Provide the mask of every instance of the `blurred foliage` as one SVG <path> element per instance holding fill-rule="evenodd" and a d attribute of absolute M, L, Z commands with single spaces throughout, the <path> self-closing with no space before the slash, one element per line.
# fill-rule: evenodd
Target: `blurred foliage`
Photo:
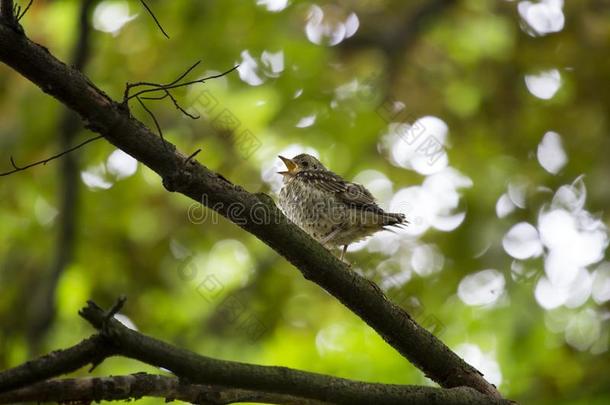
<path fill-rule="evenodd" d="M 149 1 L 171 39 L 167 41 L 137 1 L 99 1 L 87 76 L 112 97 L 120 100 L 126 81 L 171 82 L 197 60 L 203 61 L 192 76 L 201 77 L 241 64 L 240 72 L 175 92 L 181 103 L 205 115 L 197 121 L 186 118 L 168 101 L 148 101 L 167 137 L 187 154 L 201 147 L 197 160 L 252 192 L 275 190 L 274 167 L 278 153 L 312 148 L 327 166 L 349 179 L 374 176 L 369 185 L 385 207 L 399 190 L 422 184 L 434 176 L 401 162 L 389 128 L 399 122 L 410 124 L 422 117 L 446 124 L 447 169 L 461 178 L 462 185 L 438 197 L 456 198 L 452 213 L 465 213 L 465 218 L 445 231 L 423 226 L 416 201 L 404 201 L 416 232 L 397 236 L 393 253 L 383 249 L 383 237 L 361 244 L 347 256 L 356 270 L 380 283 L 389 295 L 494 380 L 507 397 L 529 404 L 600 404 L 610 402 L 610 363 L 608 359 L 609 272 L 599 265 L 606 252 L 585 269 L 598 293 L 572 305 L 545 306 L 537 288 L 547 269 L 548 250 L 519 261 L 506 253 L 502 240 L 513 225 L 523 221 L 536 225 L 556 190 L 585 174 L 586 208 L 595 220 L 607 223 L 610 198 L 610 140 L 608 76 L 610 70 L 610 4 L 606 1 L 542 1 L 566 19 L 555 32 L 538 33 L 527 16 L 528 2 L 484 1 L 439 2 L 422 20 L 413 18 L 432 1 L 364 0 L 323 2 L 281 1 Z M 77 151 L 82 171 L 75 260 L 63 271 L 56 290 L 57 315 L 36 353 L 27 343 L 28 322 L 37 309 L 36 293 L 48 283 L 47 275 L 57 247 L 59 175 L 56 162 L 0 179 L 0 368 L 12 367 L 40 353 L 74 344 L 93 331 L 76 313 L 89 297 L 108 306 L 121 292 L 129 297 L 124 313 L 142 332 L 209 356 L 262 364 L 280 365 L 370 381 L 411 384 L 431 383 L 366 325 L 261 242 L 224 219 L 197 208 L 187 198 L 165 191 L 156 175 L 140 164 L 132 174 L 127 158 L 116 154 L 118 167 L 107 160 L 115 149 L 102 140 Z M 10 170 L 9 155 L 22 165 L 51 155 L 58 150 L 57 125 L 63 106 L 2 64 L 0 78 L 0 171 Z M 37 0 L 22 22 L 29 36 L 66 61 L 76 38 L 77 0 Z M 559 134 L 563 147 L 551 151 L 551 159 L 564 150 L 568 161 L 552 174 L 540 166 L 540 144 L 548 130 Z M 126 359 L 110 359 L 95 369 L 96 376 L 154 370 Z M 561 77 L 551 97 L 538 97 L 558 81 L 526 85 L 525 77 L 555 70 Z M 235 132 L 220 130 L 214 117 L 225 109 L 240 122 Z M 133 101 L 132 113 L 154 129 L 152 119 Z M 113 34 L 99 30 L 125 16 L 131 17 Z M 510 212 L 498 218 L 496 205 L 503 195 Z M 469 303 L 466 279 L 481 287 Z M 201 107 L 202 95 L 218 104 L 214 112 Z M 243 131 L 261 147 L 244 149 Z M 494 269 L 488 283 L 477 275 L 483 269 Z M 327 27 L 315 25 L 320 11 Z"/>

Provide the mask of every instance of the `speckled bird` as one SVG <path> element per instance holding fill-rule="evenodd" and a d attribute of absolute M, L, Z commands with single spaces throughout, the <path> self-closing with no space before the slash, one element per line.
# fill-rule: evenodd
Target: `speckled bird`
<path fill-rule="evenodd" d="M 362 185 L 350 182 L 324 167 L 315 157 L 307 154 L 301 154 L 290 159 L 279 155 L 288 170 L 279 172 L 283 177 L 283 185 L 279 197 L 280 206 L 288 218 L 320 243 L 328 248 L 343 246 L 341 257 L 342 261 L 349 244 L 365 238 L 381 230 L 408 224 L 404 214 L 386 212 L 378 206 L 372 194 Z"/>

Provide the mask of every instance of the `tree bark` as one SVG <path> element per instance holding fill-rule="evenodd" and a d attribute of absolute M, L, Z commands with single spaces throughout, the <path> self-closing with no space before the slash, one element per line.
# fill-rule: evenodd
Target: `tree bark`
<path fill-rule="evenodd" d="M 107 401 L 127 400 L 144 397 L 151 397 L 162 398 L 168 401 L 178 400 L 195 404 L 224 404 L 240 402 L 257 402 L 273 404 L 312 405 L 328 405 L 328 403 L 319 401 L 299 398 L 294 396 L 228 388 L 219 386 L 192 384 L 187 383 L 177 378 L 143 373 L 131 374 L 133 375 L 95 378 L 89 377 L 65 379 L 54 379 L 34 384 L 26 387 L 0 394 L 0 404 L 12 404 L 25 401 L 68 403 L 76 402 L 83 403 Z"/>

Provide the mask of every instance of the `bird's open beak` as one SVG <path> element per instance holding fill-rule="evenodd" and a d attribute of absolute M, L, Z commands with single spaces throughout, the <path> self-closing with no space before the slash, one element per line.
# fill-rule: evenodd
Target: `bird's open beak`
<path fill-rule="evenodd" d="M 297 168 L 297 164 L 292 160 L 284 157 L 280 155 L 277 156 L 283 161 L 283 162 L 288 170 L 286 171 L 281 171 L 277 173 L 284 175 L 291 174 L 295 172 Z"/>

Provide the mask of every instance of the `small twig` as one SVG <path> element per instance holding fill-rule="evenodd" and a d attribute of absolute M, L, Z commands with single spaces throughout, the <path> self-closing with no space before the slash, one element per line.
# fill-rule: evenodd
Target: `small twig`
<path fill-rule="evenodd" d="M 199 65 L 201 61 L 197 61 L 178 77 L 172 81 L 166 84 L 162 84 L 149 82 L 145 82 L 127 83 L 125 89 L 123 99 L 123 105 L 126 106 L 131 99 L 135 98 L 150 116 L 153 120 L 161 138 L 163 139 L 165 148 L 167 149 L 161 128 L 156 118 L 150 109 L 148 109 L 142 100 L 153 100 L 157 101 L 169 98 L 177 109 L 186 116 L 192 119 L 199 119 L 200 115 L 195 115 L 190 113 L 180 105 L 176 98 L 171 94 L 170 90 L 198 83 L 205 83 L 205 81 L 224 76 L 236 69 L 240 65 L 237 65 L 222 73 L 195 80 L 193 80 L 183 83 L 179 83 Z M 130 95 L 130 90 L 134 88 L 144 86 L 149 87 L 136 92 Z M 154 95 L 146 96 L 141 95 L 159 91 L 164 94 L 156 96 Z"/>
<path fill-rule="evenodd" d="M 179 105 L 178 101 L 175 98 L 167 89 L 166 91 L 166 96 L 170 98 L 176 108 L 188 117 L 194 120 L 198 119 L 201 117 L 198 115 L 192 115 Z"/>
<path fill-rule="evenodd" d="M 170 39 L 169 35 L 167 34 L 158 20 L 155 15 L 149 7 L 144 0 L 140 0 L 142 4 L 154 20 L 156 24 L 167 39 Z"/>
<path fill-rule="evenodd" d="M 109 335 L 110 331 L 109 327 L 111 319 L 113 319 L 116 314 L 121 310 L 125 303 L 127 299 L 126 295 L 121 295 L 110 309 L 106 311 L 104 317 L 101 330 L 104 335 Z M 92 366 L 90 372 L 100 363 L 92 362 Z M 100 362 L 104 360 L 100 359 Z"/>
<path fill-rule="evenodd" d="M 20 6 L 16 6 L 18 7 L 15 13 L 16 21 L 19 22 L 29 10 L 33 2 L 33 0 L 30 0 L 28 4 L 23 11 L 24 12 L 21 12 L 21 8 Z"/>
<path fill-rule="evenodd" d="M 15 3 L 12 8 L 13 12 L 14 13 L 12 13 L 15 19 L 15 21 L 17 21 L 16 17 L 20 14 L 21 10 L 21 6 Z"/>
<path fill-rule="evenodd" d="M 194 84 L 200 83 L 204 83 L 209 80 L 221 77 L 226 75 L 237 69 L 240 65 L 237 65 L 222 73 L 183 83 L 179 83 L 193 68 L 199 64 L 198 62 L 190 68 L 178 79 L 168 84 L 162 84 L 143 82 L 128 84 L 128 88 L 125 93 L 124 102 L 140 96 L 143 94 L 159 91 L 165 91 L 177 88 L 184 87 Z M 138 86 L 149 86 L 154 88 L 152 88 L 141 90 L 132 95 L 127 94 L 130 89 Z"/>
<path fill-rule="evenodd" d="M 201 151 L 201 149 L 198 149 L 190 155 L 185 161 L 185 164 L 187 164 L 198 155 Z"/>
<path fill-rule="evenodd" d="M 12 166 L 13 166 L 16 171 L 20 171 L 25 169 L 18 167 L 14 161 L 13 157 L 11 155 L 10 158 L 9 157 Z"/>
<path fill-rule="evenodd" d="M 156 127 L 163 144 L 163 145 L 166 150 L 168 149 L 164 138 L 162 130 L 153 112 L 148 108 L 146 106 L 142 100 L 138 97 L 136 97 L 136 98 L 142 107 L 149 115 L 152 119 Z"/>
<path fill-rule="evenodd" d="M 198 61 L 191 66 L 183 73 L 177 78 L 173 81 L 167 84 L 166 86 L 170 86 L 175 84 L 182 80 L 184 78 L 194 69 L 202 62 L 200 61 Z"/>
<path fill-rule="evenodd" d="M 32 167 L 40 165 L 45 165 L 49 162 L 59 158 L 84 146 L 87 144 L 104 137 L 100 135 L 88 139 L 77 145 L 71 148 L 61 152 L 48 158 L 35 162 L 22 167 L 18 167 L 11 155 L 9 159 L 14 169 L 6 172 L 0 173 L 0 177 L 10 175 L 17 172 L 26 170 Z"/>
<path fill-rule="evenodd" d="M 89 369 L 88 370 L 87 369 L 88 373 L 92 373 L 105 359 L 105 357 L 99 357 L 95 358 L 95 357 L 91 359 L 91 365 Z"/>
<path fill-rule="evenodd" d="M 165 94 L 161 96 L 153 96 L 141 97 L 141 99 L 145 100 L 149 100 L 158 101 L 162 100 L 168 97 L 168 93 Z"/>
<path fill-rule="evenodd" d="M 113 306 L 106 312 L 106 319 L 107 321 L 113 317 L 121 310 L 125 303 L 127 299 L 126 295 L 121 295 L 117 300 Z"/>
<path fill-rule="evenodd" d="M 181 107 L 176 99 L 170 92 L 166 90 L 165 94 L 161 96 L 157 96 L 141 97 L 141 99 L 146 100 L 151 100 L 158 101 L 162 100 L 166 98 L 170 98 L 176 108 L 184 114 L 190 118 L 195 120 L 200 118 L 200 116 L 198 115 L 193 115 L 188 112 L 183 108 Z"/>
<path fill-rule="evenodd" d="M 130 89 L 141 86 L 150 86 L 158 88 L 162 88 L 173 85 L 177 83 L 185 77 L 196 67 L 202 62 L 198 61 L 190 67 L 175 80 L 165 85 L 156 83 L 149 82 L 145 82 L 127 83 L 125 89 L 123 99 L 123 104 L 127 104 L 130 99 L 139 95 L 137 94 L 131 97 L 129 95 Z M 144 99 L 159 100 L 166 98 L 167 94 L 157 97 L 147 97 Z"/>

